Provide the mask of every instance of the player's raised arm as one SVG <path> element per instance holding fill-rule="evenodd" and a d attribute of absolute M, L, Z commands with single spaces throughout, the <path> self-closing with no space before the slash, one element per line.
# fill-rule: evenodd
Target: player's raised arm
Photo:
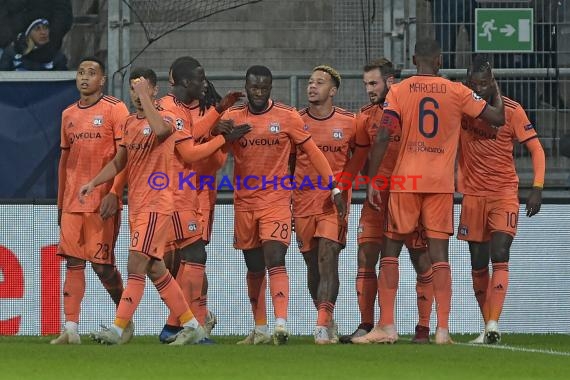
<path fill-rule="evenodd" d="M 109 181 L 113 178 L 126 167 L 127 161 L 127 154 L 125 146 L 120 146 L 120 148 L 112 161 L 107 164 L 93 179 L 86 184 L 81 187 L 79 193 L 79 201 L 83 204 L 84 197 L 88 195 L 99 185 Z"/>

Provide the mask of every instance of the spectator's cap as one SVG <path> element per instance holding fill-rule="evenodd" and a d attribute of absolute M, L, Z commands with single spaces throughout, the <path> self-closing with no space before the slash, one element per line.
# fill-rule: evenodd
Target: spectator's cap
<path fill-rule="evenodd" d="M 41 18 L 39 19 L 33 20 L 26 30 L 25 35 L 25 36 L 29 36 L 30 33 L 36 26 L 41 25 L 49 26 L 49 22 L 47 19 Z"/>

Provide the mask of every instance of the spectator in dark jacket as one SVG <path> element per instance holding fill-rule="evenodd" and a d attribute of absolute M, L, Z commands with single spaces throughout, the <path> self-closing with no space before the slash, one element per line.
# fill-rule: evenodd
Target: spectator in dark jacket
<path fill-rule="evenodd" d="M 12 45 L 5 49 L 0 61 L 0 70 L 32 71 L 53 70 L 67 70 L 67 60 L 64 54 L 59 51 L 56 52 L 51 61 L 43 62 L 37 61 L 31 53 L 41 48 L 50 42 L 50 25 L 47 19 L 41 18 L 33 21 L 24 32 L 19 34 L 16 40 Z"/>
<path fill-rule="evenodd" d="M 48 20 L 50 24 L 50 42 L 32 51 L 29 58 L 37 62 L 48 62 L 53 61 L 56 54 L 60 49 L 64 37 L 71 27 L 73 22 L 73 16 L 71 0 L 0 0 L 0 57 L 2 54 L 2 50 L 8 47 L 17 37 L 19 33 L 25 31 L 32 21 L 40 18 L 44 18 Z"/>

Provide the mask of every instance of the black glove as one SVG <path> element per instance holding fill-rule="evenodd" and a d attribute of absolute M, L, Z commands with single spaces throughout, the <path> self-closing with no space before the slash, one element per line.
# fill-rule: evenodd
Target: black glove
<path fill-rule="evenodd" d="M 16 54 L 18 54 L 23 55 L 27 48 L 28 47 L 27 38 L 24 33 L 19 33 L 15 41 L 14 42 L 14 49 Z"/>

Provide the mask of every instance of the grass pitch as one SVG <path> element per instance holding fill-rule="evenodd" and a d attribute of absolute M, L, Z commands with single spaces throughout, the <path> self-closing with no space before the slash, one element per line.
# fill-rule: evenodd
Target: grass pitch
<path fill-rule="evenodd" d="M 89 337 L 82 335 L 82 346 L 53 346 L 48 343 L 54 337 L 0 337 L 0 379 L 137 379 L 245 379 L 249 380 L 272 379 L 421 379 L 466 379 L 567 379 L 570 372 L 570 335 L 525 335 L 503 334 L 503 344 L 492 346 L 476 346 L 465 343 L 476 336 L 454 335 L 455 345 L 449 346 L 424 345 L 420 346 L 409 343 L 409 337 L 402 337 L 396 345 L 343 345 L 315 346 L 312 337 L 291 337 L 286 346 L 236 346 L 239 337 L 214 337 L 217 345 L 172 347 L 158 343 L 157 337 L 137 336 L 126 346 L 103 346 L 90 341 Z"/>

